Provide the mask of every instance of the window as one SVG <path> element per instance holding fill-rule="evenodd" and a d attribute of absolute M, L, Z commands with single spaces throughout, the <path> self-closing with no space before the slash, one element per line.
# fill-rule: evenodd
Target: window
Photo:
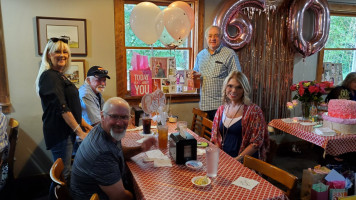
<path fill-rule="evenodd" d="M 329 37 L 324 49 L 320 51 L 319 57 L 318 70 L 317 80 L 321 80 L 321 75 L 323 71 L 323 67 L 322 64 L 326 62 L 337 63 L 342 63 L 343 80 L 347 75 L 347 74 L 356 70 L 356 14 L 351 12 L 346 14 L 345 12 L 341 13 L 334 9 L 333 11 L 333 6 L 329 6 L 331 7 L 330 26 Z M 338 6 L 339 8 L 344 6 Z"/>
<path fill-rule="evenodd" d="M 131 68 L 131 60 L 133 52 L 150 57 L 176 57 L 176 65 L 178 69 L 189 69 L 193 68 L 195 58 L 198 52 L 203 47 L 203 41 L 202 39 L 198 45 L 198 36 L 203 36 L 202 26 L 198 26 L 198 19 L 202 21 L 202 17 L 200 17 L 196 14 L 195 18 L 196 23 L 192 30 L 190 35 L 183 45 L 174 50 L 168 50 L 159 40 L 151 46 L 147 45 L 135 36 L 131 29 L 129 21 L 131 12 L 135 5 L 143 1 L 135 1 L 115 0 L 115 12 L 116 48 L 117 92 L 118 96 L 125 97 L 129 97 L 128 92 L 130 87 L 129 78 L 129 71 Z M 191 5 L 195 13 L 202 15 L 198 9 L 201 5 L 198 0 L 185 1 Z M 174 1 L 151 1 L 154 3 L 162 10 Z M 121 36 L 125 34 L 125 38 Z"/>

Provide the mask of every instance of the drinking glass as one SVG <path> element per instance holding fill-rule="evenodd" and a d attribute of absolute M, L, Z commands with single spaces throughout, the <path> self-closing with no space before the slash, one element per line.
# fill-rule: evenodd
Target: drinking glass
<path fill-rule="evenodd" d="M 151 133 L 150 128 L 151 130 L 151 119 L 149 115 L 143 115 L 142 119 L 143 131 L 144 134 L 149 134 Z"/>
<path fill-rule="evenodd" d="M 168 126 L 166 125 L 159 125 L 157 126 L 158 134 L 158 141 L 159 147 L 160 149 L 164 149 L 167 148 L 168 138 Z"/>
<path fill-rule="evenodd" d="M 212 177 L 216 177 L 217 175 L 219 159 L 219 153 L 220 149 L 216 147 L 210 147 L 210 146 L 206 148 L 206 154 L 207 172 L 207 176 Z"/>

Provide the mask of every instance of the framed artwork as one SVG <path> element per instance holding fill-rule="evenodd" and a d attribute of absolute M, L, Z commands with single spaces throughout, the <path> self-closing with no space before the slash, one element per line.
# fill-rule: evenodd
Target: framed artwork
<path fill-rule="evenodd" d="M 38 51 L 39 55 L 42 55 L 46 45 L 49 39 L 53 37 L 69 37 L 69 44 L 71 51 L 71 55 L 87 55 L 86 19 L 68 18 L 45 17 L 37 16 L 36 19 L 37 31 Z"/>
<path fill-rule="evenodd" d="M 167 57 L 151 57 L 150 60 L 150 66 L 152 73 L 152 78 L 162 78 L 166 79 L 168 77 L 169 67 L 169 58 Z"/>
<path fill-rule="evenodd" d="M 64 75 L 78 88 L 82 85 L 83 85 L 85 78 L 86 74 L 85 71 L 85 60 L 83 59 L 78 59 L 76 60 L 72 60 L 71 63 L 70 67 L 68 69 L 65 73 Z"/>

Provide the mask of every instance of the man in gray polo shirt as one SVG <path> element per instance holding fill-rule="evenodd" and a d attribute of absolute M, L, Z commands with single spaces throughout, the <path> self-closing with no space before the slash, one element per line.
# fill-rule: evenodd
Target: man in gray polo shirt
<path fill-rule="evenodd" d="M 130 116 L 130 106 L 125 100 L 119 97 L 113 97 L 106 101 L 101 112 L 101 122 L 91 130 L 83 141 L 78 150 L 72 168 L 70 188 L 74 200 L 81 199 L 85 200 L 89 199 L 93 193 L 98 193 L 100 200 L 113 199 L 132 199 L 133 195 L 128 189 L 124 157 L 127 159 L 141 152 L 147 151 L 154 145 L 156 145 L 156 140 L 153 136 L 147 139 L 140 146 L 132 147 L 126 147 L 121 145 L 121 140 L 125 135 Z"/>
<path fill-rule="evenodd" d="M 222 103 L 222 97 L 221 92 L 223 84 L 224 79 L 228 76 L 231 71 L 236 70 L 241 71 L 240 63 L 239 62 L 238 57 L 235 51 L 221 44 L 221 37 L 220 28 L 216 26 L 211 26 L 206 29 L 205 36 L 206 41 L 208 45 L 208 48 L 201 50 L 197 56 L 194 68 L 194 76 L 200 76 L 202 80 L 202 83 L 200 91 L 200 104 L 199 102 L 200 109 L 208 113 L 209 119 L 213 120 L 217 109 Z"/>

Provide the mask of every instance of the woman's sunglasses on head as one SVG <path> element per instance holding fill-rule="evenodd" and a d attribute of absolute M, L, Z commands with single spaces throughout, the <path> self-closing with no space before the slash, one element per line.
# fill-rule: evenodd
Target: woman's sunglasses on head
<path fill-rule="evenodd" d="M 50 38 L 51 41 L 55 43 L 59 41 L 61 41 L 67 44 L 68 44 L 68 41 L 70 41 L 66 38 L 61 38 L 54 37 Z"/>

